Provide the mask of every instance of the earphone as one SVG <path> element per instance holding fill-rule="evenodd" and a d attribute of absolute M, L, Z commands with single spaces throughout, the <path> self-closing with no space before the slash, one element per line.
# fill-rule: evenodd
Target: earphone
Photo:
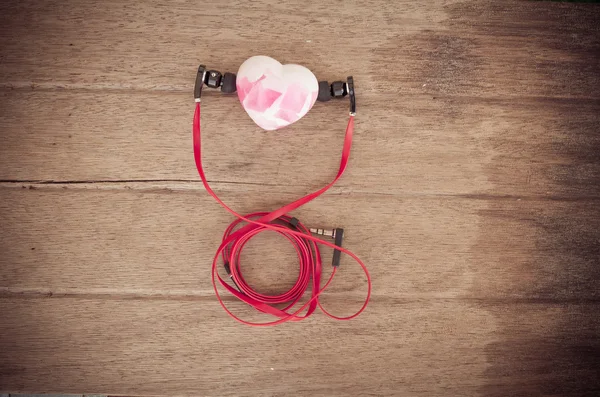
<path fill-rule="evenodd" d="M 230 316 L 241 323 L 254 326 L 267 326 L 306 319 L 319 307 L 324 314 L 337 320 L 350 320 L 364 311 L 369 301 L 372 287 L 369 273 L 364 263 L 354 253 L 341 246 L 345 230 L 339 227 L 332 230 L 307 227 L 289 213 L 323 194 L 341 177 L 348 163 L 353 136 L 356 102 L 353 76 L 348 77 L 346 82 L 336 81 L 330 84 L 326 81 L 317 82 L 312 72 L 300 65 L 283 65 L 268 56 L 251 57 L 241 65 L 237 75 L 229 72 L 223 74 L 216 70 L 207 70 L 205 65 L 200 65 L 197 71 L 194 89 L 195 109 L 193 124 L 193 137 L 194 157 L 199 175 L 207 192 L 227 211 L 237 218 L 225 231 L 212 263 L 211 278 L 217 300 Z M 323 102 L 348 96 L 350 100 L 349 120 L 347 125 L 340 164 L 336 177 L 324 187 L 274 211 L 240 215 L 224 203 L 210 187 L 202 165 L 201 124 L 201 98 L 203 85 L 213 89 L 219 89 L 226 94 L 238 93 L 238 97 L 245 109 L 257 124 L 268 130 L 281 128 L 298 120 L 308 112 L 316 100 Z M 289 291 L 278 295 L 261 294 L 250 287 L 243 276 L 240 264 L 240 253 L 246 243 L 260 232 L 268 230 L 276 232 L 287 238 L 294 246 L 298 254 L 300 269 L 297 281 Z M 361 266 L 367 280 L 367 291 L 365 300 L 361 308 L 352 315 L 345 317 L 335 316 L 326 311 L 319 301 L 319 297 L 332 281 L 340 265 L 342 252 L 347 254 Z M 232 295 L 260 312 L 277 317 L 274 321 L 259 323 L 244 320 L 230 310 L 222 299 L 216 282 Z M 321 288 L 322 259 L 318 244 L 334 248 L 331 273 L 327 282 Z M 299 303 L 308 289 L 311 283 L 311 294 L 307 302 Z M 219 258 L 228 277 L 223 278 L 219 273 Z M 269 120 L 263 121 L 262 116 L 276 119 L 275 125 Z M 315 235 L 331 238 L 333 242 L 323 240 Z M 289 74 L 284 76 L 286 70 Z"/>
<path fill-rule="evenodd" d="M 200 65 L 197 72 L 194 90 L 194 97 L 196 102 L 200 102 L 202 93 L 202 89 L 204 85 L 210 88 L 217 89 L 226 94 L 231 94 L 236 92 L 236 74 L 229 72 L 223 74 L 219 71 L 215 70 L 207 70 L 206 65 Z M 326 81 L 318 81 L 318 93 L 317 100 L 321 102 L 326 102 L 334 98 L 342 98 L 349 95 L 350 101 L 350 114 L 356 115 L 356 100 L 354 86 L 354 81 L 352 76 L 348 76 L 346 82 L 340 81 L 335 81 L 330 84 Z"/>

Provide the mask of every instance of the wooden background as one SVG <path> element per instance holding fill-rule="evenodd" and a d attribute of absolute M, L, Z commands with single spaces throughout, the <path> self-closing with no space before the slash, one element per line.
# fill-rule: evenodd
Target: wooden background
<path fill-rule="evenodd" d="M 284 1 L 158 2 L 30 0 L 0 4 L 0 390 L 145 395 L 486 395 L 598 395 L 600 390 L 600 5 L 574 3 L 494 1 Z M 198 63 L 233 73 L 249 55 L 267 54 L 287 63 L 302 63 L 329 82 L 354 74 L 358 95 L 356 137 L 348 172 L 333 190 L 293 214 L 312 227 L 344 226 L 347 246 L 367 263 L 373 278 L 373 300 L 365 313 L 352 322 L 334 322 L 317 313 L 307 321 L 265 329 L 246 328 L 227 317 L 216 301 L 209 281 L 211 258 L 231 218 L 206 194 L 197 176 L 191 151 L 192 89 Z M 318 103 L 306 118 L 279 133 L 264 133 L 245 115 L 236 98 L 207 92 L 203 110 L 206 173 L 222 198 L 239 212 L 271 210 L 327 183 L 335 173 L 347 118 L 347 101 Z M 267 232 L 251 242 L 243 255 L 244 273 L 254 286 L 266 292 L 281 291 L 293 281 L 297 265 L 291 246 Z M 337 281 L 323 301 L 336 314 L 352 313 L 366 293 L 357 267 L 345 257 Z M 251 319 L 261 319 L 250 309 L 230 300 L 233 309 Z"/>

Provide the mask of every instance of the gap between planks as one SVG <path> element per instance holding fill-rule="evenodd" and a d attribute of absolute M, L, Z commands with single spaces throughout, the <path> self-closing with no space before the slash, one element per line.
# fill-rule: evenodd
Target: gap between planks
<path fill-rule="evenodd" d="M 70 288 L 53 289 L 43 288 L 26 288 L 0 287 L 0 299 L 38 299 L 43 298 L 66 299 L 127 300 L 170 301 L 202 301 L 217 302 L 214 293 L 198 292 L 184 290 L 178 291 L 160 291 L 144 289 L 134 289 L 128 290 L 100 288 L 87 288 L 85 292 Z M 409 303 L 423 301 L 455 301 L 475 303 L 484 303 L 497 305 L 526 304 L 560 304 L 595 305 L 600 303 L 600 298 L 592 297 L 559 298 L 543 297 L 480 297 L 458 296 L 452 292 L 420 293 L 411 292 L 394 296 L 373 294 L 371 300 L 390 303 Z M 333 301 L 360 300 L 360 294 L 351 294 L 349 297 L 347 292 L 328 292 L 326 296 Z M 240 302 L 236 297 L 225 295 L 220 296 L 224 302 Z"/>
<path fill-rule="evenodd" d="M 189 193 L 196 194 L 204 191 L 200 180 L 170 179 L 142 179 L 120 180 L 80 180 L 66 181 L 50 180 L 46 181 L 38 180 L 18 180 L 0 180 L 0 189 L 58 190 L 124 191 L 154 193 Z M 513 200 L 538 201 L 542 200 L 571 202 L 592 201 L 600 200 L 600 195 L 581 195 L 577 196 L 554 194 L 538 195 L 534 194 L 526 195 L 518 195 L 495 193 L 432 193 L 361 190 L 354 187 L 334 186 L 322 196 L 344 195 L 383 196 L 402 198 L 427 198 L 468 199 L 489 201 L 504 200 Z M 311 190 L 317 190 L 319 186 L 306 188 L 304 193 L 299 193 L 290 186 L 260 183 L 229 181 L 208 181 L 215 192 L 263 192 L 261 188 L 277 188 L 277 193 L 302 195 L 306 194 Z"/>

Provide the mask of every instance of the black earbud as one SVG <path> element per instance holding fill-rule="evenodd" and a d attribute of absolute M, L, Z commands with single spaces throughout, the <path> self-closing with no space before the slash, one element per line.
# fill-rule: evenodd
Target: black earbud
<path fill-rule="evenodd" d="M 319 84 L 319 90 L 317 100 L 322 102 L 326 102 L 330 100 L 332 97 L 331 92 L 331 88 L 328 82 L 326 81 L 320 81 Z"/>
<path fill-rule="evenodd" d="M 236 92 L 236 74 L 228 72 L 222 75 L 220 71 L 214 70 L 206 70 L 206 65 L 200 65 L 198 69 L 194 91 L 194 95 L 196 102 L 200 102 L 203 84 L 210 88 L 221 88 L 221 91 L 225 93 L 232 93 Z"/>
<path fill-rule="evenodd" d="M 216 88 L 220 87 L 222 78 L 222 74 L 218 71 L 214 70 L 211 70 L 206 73 L 204 82 L 208 87 L 212 88 Z"/>
<path fill-rule="evenodd" d="M 226 72 L 223 76 L 221 84 L 221 91 L 225 93 L 232 93 L 236 92 L 236 74 L 228 72 Z"/>
<path fill-rule="evenodd" d="M 317 99 L 320 101 L 324 102 L 328 101 L 332 98 L 338 98 L 345 97 L 349 91 L 348 87 L 348 83 L 340 81 L 334 81 L 331 85 L 326 81 L 320 81 L 319 84 L 319 93 Z"/>
<path fill-rule="evenodd" d="M 322 102 L 326 102 L 333 98 L 341 98 L 350 95 L 350 113 L 355 115 L 356 111 L 356 104 L 353 77 L 349 76 L 346 82 L 340 81 L 334 81 L 331 85 L 326 81 L 319 81 L 319 90 L 317 100 Z"/>

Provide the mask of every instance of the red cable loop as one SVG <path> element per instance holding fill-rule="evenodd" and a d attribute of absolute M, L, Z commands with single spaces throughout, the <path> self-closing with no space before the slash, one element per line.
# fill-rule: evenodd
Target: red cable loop
<path fill-rule="evenodd" d="M 349 320 L 356 317 L 364 311 L 370 299 L 372 285 L 369 273 L 364 263 L 352 252 L 331 242 L 314 237 L 304 225 L 297 223 L 298 232 L 285 226 L 292 220 L 287 214 L 324 193 L 341 177 L 347 165 L 352 142 L 354 118 L 351 114 L 347 127 L 339 169 L 335 179 L 324 187 L 272 212 L 260 212 L 242 216 L 226 205 L 211 188 L 207 180 L 202 166 L 201 149 L 200 105 L 197 101 L 193 124 L 193 137 L 194 157 L 199 175 L 207 192 L 226 210 L 237 218 L 225 231 L 222 242 L 218 248 L 213 260 L 211 274 L 213 287 L 219 303 L 230 316 L 241 323 L 254 326 L 267 326 L 280 324 L 289 321 L 300 321 L 310 316 L 318 306 L 327 316 L 339 320 Z M 300 268 L 298 280 L 290 290 L 280 295 L 275 296 L 263 295 L 253 290 L 243 278 L 239 266 L 239 257 L 244 246 L 254 235 L 267 230 L 275 231 L 288 239 L 295 247 L 299 258 Z M 332 315 L 323 308 L 319 301 L 319 297 L 332 281 L 338 269 L 334 267 L 328 280 L 321 289 L 320 285 L 321 275 L 321 256 L 317 244 L 321 244 L 338 250 L 352 257 L 361 267 L 367 279 L 367 295 L 361 308 L 351 316 L 339 317 Z M 255 323 L 246 321 L 238 317 L 227 308 L 217 289 L 217 280 L 230 293 L 259 311 L 278 317 L 277 320 L 265 323 Z M 220 254 L 225 263 L 229 263 L 231 271 L 231 278 L 239 289 L 235 289 L 217 273 L 217 265 Z M 305 293 L 312 278 L 312 289 L 311 298 L 299 308 L 290 313 L 290 311 Z M 271 305 L 290 302 L 288 306 L 281 310 Z M 239 229 L 233 230 L 243 222 L 247 223 Z M 305 315 L 299 314 L 307 308 Z"/>

